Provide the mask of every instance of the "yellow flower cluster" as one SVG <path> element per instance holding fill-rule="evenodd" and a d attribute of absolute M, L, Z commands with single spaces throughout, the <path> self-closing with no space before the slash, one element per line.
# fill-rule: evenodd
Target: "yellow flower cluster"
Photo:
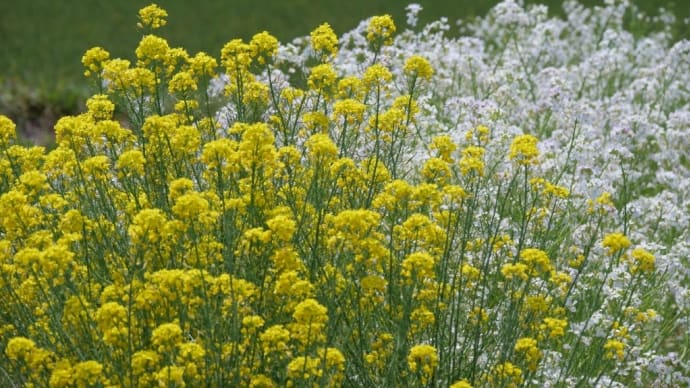
<path fill-rule="evenodd" d="M 623 234 L 618 232 L 614 232 L 606 235 L 603 239 L 602 243 L 602 247 L 607 248 L 607 252 L 609 255 L 613 255 L 629 247 L 631 243 L 627 237 Z"/>
<path fill-rule="evenodd" d="M 92 74 L 98 74 L 103 68 L 104 64 L 110 57 L 109 52 L 104 49 L 100 47 L 95 47 L 86 51 L 81 60 L 82 63 L 86 69 L 84 74 L 87 78 Z"/>
<path fill-rule="evenodd" d="M 517 353 L 522 355 L 525 359 L 526 364 L 529 370 L 533 372 L 537 370 L 537 366 L 540 360 L 541 360 L 542 354 L 537 345 L 537 341 L 532 338 L 526 337 L 518 339 L 515 345 L 514 349 Z"/>
<path fill-rule="evenodd" d="M 367 28 L 367 40 L 378 47 L 392 44 L 393 40 L 393 35 L 396 31 L 396 27 L 393 18 L 389 15 L 378 16 L 372 17 Z"/>
<path fill-rule="evenodd" d="M 337 66 L 338 38 L 327 23 L 316 28 L 310 37 L 316 63 L 305 69 L 303 85 L 287 86 L 273 78 L 282 66 L 277 38 L 263 31 L 247 42 L 235 38 L 222 47 L 219 60 L 205 53 L 190 55 L 155 35 L 145 35 L 135 49 L 136 63 L 114 57 L 100 47 L 87 50 L 81 61 L 98 88 L 83 114 L 59 119 L 54 150 L 16 145 L 15 124 L 0 115 L 0 368 L 16 386 L 253 386 L 518 386 L 539 378 L 545 355 L 596 352 L 601 359 L 624 360 L 627 342 L 659 320 L 649 305 L 611 306 L 622 321 L 613 327 L 592 327 L 607 334 L 591 347 L 569 328 L 602 307 L 598 278 L 592 274 L 596 241 L 631 270 L 634 289 L 643 289 L 655 273 L 655 256 L 641 247 L 626 251 L 632 243 L 619 232 L 600 237 L 600 231 L 611 226 L 608 212 L 572 215 L 574 198 L 547 173 L 509 167 L 538 163 L 537 138 L 525 134 L 508 143 L 494 142 L 490 128 L 479 125 L 457 144 L 449 134 L 427 137 L 416 117 L 424 107 L 416 99 L 435 73 L 429 61 L 420 56 L 388 58 L 383 46 L 391 44 L 396 27 L 389 15 L 372 18 L 366 32 L 373 60 L 357 74 L 344 74 Z M 149 30 L 165 25 L 166 12 L 153 4 L 140 10 L 140 23 Z M 573 240 L 571 221 L 591 236 Z M 212 78 L 223 84 L 213 96 L 208 88 Z M 601 196 L 596 207 L 611 206 L 610 196 Z M 128 120 L 114 120 L 115 111 L 125 113 Z M 412 150 L 421 160 L 407 160 Z"/>
<path fill-rule="evenodd" d="M 418 55 L 414 55 L 407 60 L 404 65 L 403 69 L 406 75 L 413 78 L 417 78 L 423 79 L 429 81 L 433 74 L 433 69 L 430 63 L 424 58 Z"/>
<path fill-rule="evenodd" d="M 438 360 L 437 351 L 433 346 L 425 344 L 420 345 L 416 345 L 411 348 L 407 357 L 408 366 L 411 372 L 418 373 L 421 377 L 421 384 L 426 385 L 433 375 L 438 365 Z"/>
<path fill-rule="evenodd" d="M 154 29 L 160 28 L 166 24 L 166 19 L 168 15 L 167 11 L 161 8 L 155 4 L 152 4 L 147 6 L 140 9 L 138 15 L 140 21 L 139 26 Z"/>
<path fill-rule="evenodd" d="M 537 138 L 531 135 L 526 134 L 524 135 L 520 135 L 515 138 L 510 146 L 509 159 L 513 160 L 522 165 L 530 165 L 538 163 L 539 151 L 537 146 L 538 140 Z"/>
<path fill-rule="evenodd" d="M 310 35 L 312 48 L 320 57 L 323 60 L 327 59 L 331 57 L 335 57 L 338 51 L 338 37 L 328 23 L 324 23 L 312 31 Z"/>

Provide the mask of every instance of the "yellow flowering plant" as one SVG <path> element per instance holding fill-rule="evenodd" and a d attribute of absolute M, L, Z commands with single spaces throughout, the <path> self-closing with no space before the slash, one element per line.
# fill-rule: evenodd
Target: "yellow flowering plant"
<path fill-rule="evenodd" d="M 592 205 L 592 212 L 560 181 L 561 169 L 543 166 L 538 137 L 527 133 L 506 137 L 479 123 L 463 137 L 431 133 L 418 119 L 434 74 L 434 65 L 422 56 L 389 57 L 383 47 L 394 44 L 396 27 L 390 15 L 373 17 L 362 34 L 372 61 L 349 73 L 338 67 L 339 39 L 327 23 L 316 28 L 310 37 L 310 62 L 304 62 L 304 82 L 292 82 L 280 69 L 290 65 L 278 40 L 267 32 L 258 33 L 247 43 L 234 38 L 221 49 L 219 60 L 203 52 L 191 56 L 156 35 L 145 35 L 134 51 L 134 60 L 112 58 L 103 48 L 89 49 L 82 59 L 86 75 L 98 85 L 83 114 L 62 118 L 56 125 L 56 149 L 18 146 L 13 122 L 0 115 L 0 361 L 0 385 L 15 386 L 298 386 L 516 386 L 546 383 L 595 382 L 627 361 L 640 341 L 653 341 L 659 315 L 648 298 L 659 278 L 654 253 L 643 247 L 624 221 L 622 230 L 609 196 Z M 153 4 L 139 11 L 140 27 L 148 32 L 166 24 L 167 12 Z M 609 291 L 611 281 L 625 284 L 618 295 Z"/>

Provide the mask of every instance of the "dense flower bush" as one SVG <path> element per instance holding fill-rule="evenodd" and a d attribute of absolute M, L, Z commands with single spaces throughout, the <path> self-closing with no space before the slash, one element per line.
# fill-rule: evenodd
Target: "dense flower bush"
<path fill-rule="evenodd" d="M 415 30 L 418 5 L 408 6 L 408 29 L 401 31 L 389 16 L 376 16 L 338 38 L 327 23 L 285 46 L 265 31 L 248 41 L 230 40 L 217 58 L 172 47 L 152 31 L 166 24 L 167 12 L 154 5 L 141 9 L 138 24 L 144 34 L 132 61 L 113 57 L 102 47 L 90 48 L 81 59 L 97 93 L 87 101 L 87 113 L 61 119 L 56 126 L 56 149 L 16 145 L 13 122 L 0 115 L 0 304 L 0 380 L 3 386 L 320 386 L 679 386 L 688 384 L 690 212 L 690 91 L 690 42 L 671 43 L 667 31 L 636 38 L 622 27 L 627 5 L 617 3 L 591 9 L 566 2 L 567 19 L 548 18 L 545 7 L 524 8 L 510 0 L 497 5 L 486 17 L 464 25 L 461 38 L 448 37 L 445 19 Z"/>

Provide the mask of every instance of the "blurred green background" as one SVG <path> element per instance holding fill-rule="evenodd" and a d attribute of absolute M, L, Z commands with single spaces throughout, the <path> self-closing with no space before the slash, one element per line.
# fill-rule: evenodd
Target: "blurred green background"
<path fill-rule="evenodd" d="M 50 142 L 52 135 L 50 131 L 57 117 L 78 112 L 89 92 L 82 76 L 81 55 L 90 47 L 101 46 L 110 51 L 112 57 L 132 58 L 134 50 L 141 36 L 135 26 L 137 10 L 151 1 L 115 0 L 86 0 L 65 2 L 52 0 L 1 0 L 0 5 L 0 113 L 10 116 L 17 124 L 25 139 L 40 143 Z M 189 1 L 185 0 L 161 0 L 156 2 L 169 12 L 168 24 L 158 33 L 169 40 L 170 46 L 183 47 L 191 54 L 202 50 L 217 57 L 223 44 L 235 37 L 248 39 L 256 32 L 267 30 L 284 42 L 306 34 L 323 22 L 329 22 L 338 35 L 351 29 L 361 20 L 373 15 L 390 13 L 400 27 L 405 25 L 405 6 L 414 0 L 284 0 L 280 1 L 232 0 Z M 443 16 L 452 21 L 484 15 L 498 0 L 437 0 L 433 1 L 415 1 L 424 7 L 420 15 L 421 24 Z M 680 21 L 690 17 L 690 1 L 667 2 L 651 0 L 633 0 L 644 12 L 653 13 L 660 6 L 671 9 Z M 526 2 L 548 4 L 551 14 L 562 15 L 561 2 L 552 0 L 530 1 Z M 680 22 L 676 29 L 676 38 L 689 38 L 688 25 Z M 598 4 L 602 1 L 583 1 L 588 5 Z"/>

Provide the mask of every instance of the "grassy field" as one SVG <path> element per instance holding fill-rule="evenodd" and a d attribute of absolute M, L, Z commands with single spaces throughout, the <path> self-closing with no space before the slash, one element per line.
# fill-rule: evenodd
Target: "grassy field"
<path fill-rule="evenodd" d="M 94 46 L 103 46 L 114 56 L 127 57 L 139 40 L 134 17 L 137 10 L 149 2 L 120 0 L 104 1 L 84 1 L 67 6 L 62 2 L 44 0 L 0 1 L 0 111 L 18 121 L 19 127 L 35 133 L 32 128 L 49 128 L 56 117 L 77 111 L 87 92 L 81 74 L 80 58 L 85 50 Z M 308 34 L 311 29 L 325 21 L 329 22 L 338 34 L 353 28 L 360 20 L 373 15 L 388 13 L 393 15 L 398 25 L 404 25 L 406 0 L 354 0 L 346 3 L 333 0 L 315 2 L 304 0 L 266 2 L 258 6 L 257 2 L 248 0 L 191 2 L 176 0 L 158 1 L 169 13 L 170 26 L 162 30 L 161 34 L 168 39 L 171 45 L 184 47 L 191 52 L 204 51 L 216 56 L 224 43 L 235 37 L 249 38 L 256 32 L 267 30 L 284 42 L 298 36 Z M 451 20 L 465 19 L 484 14 L 495 4 L 496 0 L 460 1 L 419 1 L 424 8 L 420 21 L 425 22 L 445 16 Z M 636 0 L 636 4 L 647 13 L 662 5 L 671 10 L 682 20 L 690 16 L 690 6 L 649 0 Z M 561 13 L 560 1 L 528 1 L 528 3 L 546 3 L 554 14 Z M 686 25 L 678 29 L 678 36 L 687 38 L 689 34 Z M 591 5 L 597 1 L 586 1 Z"/>

